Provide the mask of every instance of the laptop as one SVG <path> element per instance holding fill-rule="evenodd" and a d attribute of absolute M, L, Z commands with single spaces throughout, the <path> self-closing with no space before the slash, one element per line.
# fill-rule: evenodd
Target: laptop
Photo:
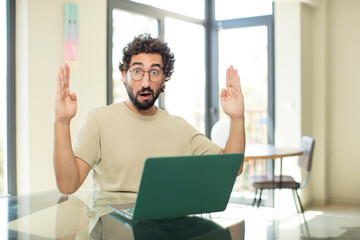
<path fill-rule="evenodd" d="M 179 217 L 188 215 L 223 211 L 227 206 L 237 174 L 243 160 L 243 153 L 232 153 L 230 154 L 200 155 L 150 158 L 146 159 L 143 170 L 140 185 L 135 204 L 126 204 L 125 209 L 123 204 L 116 204 L 108 205 L 108 207 L 117 213 L 131 220 L 148 220 Z"/>

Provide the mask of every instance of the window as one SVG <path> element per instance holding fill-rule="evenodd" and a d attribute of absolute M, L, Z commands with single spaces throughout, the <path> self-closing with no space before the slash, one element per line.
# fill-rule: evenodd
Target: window
<path fill-rule="evenodd" d="M 134 36 L 138 35 L 142 33 L 148 33 L 155 37 L 159 36 L 158 35 L 158 23 L 156 19 L 149 17 L 125 11 L 122 11 L 118 9 L 114 9 L 112 14 L 113 18 L 112 57 L 112 70 L 113 92 L 113 102 L 119 102 L 127 98 L 127 93 L 121 79 L 121 73 L 119 69 L 119 63 L 122 59 L 122 50 L 126 44 L 132 40 Z"/>
<path fill-rule="evenodd" d="M 108 53 L 111 53 L 107 60 L 111 62 L 111 69 L 108 68 L 108 104 L 121 101 L 127 98 L 126 90 L 121 81 L 121 74 L 118 68 L 119 61 L 121 61 L 123 47 L 137 35 L 143 33 L 149 33 L 153 36 L 158 36 L 164 38 L 174 53 L 176 59 L 175 68 L 176 69 L 170 80 L 166 85 L 166 89 L 163 95 L 162 93 L 156 103 L 160 108 L 167 110 L 170 114 L 181 116 L 200 131 L 205 133 L 205 92 L 203 91 L 205 87 L 205 46 L 204 48 L 205 31 L 203 21 L 189 18 L 184 15 L 178 15 L 182 8 L 174 14 L 150 6 L 146 8 L 145 5 L 128 1 L 109 0 L 109 10 L 111 9 L 109 20 L 112 24 L 108 28 L 113 30 L 107 34 L 112 39 Z M 192 8 L 199 7 L 204 14 L 204 1 L 196 1 L 203 4 L 192 5 Z M 150 1 L 154 5 L 161 3 L 161 1 Z M 166 6 L 172 7 L 174 6 L 164 3 L 163 7 Z M 178 29 L 186 29 L 186 34 L 182 31 Z M 186 110 L 181 106 L 187 106 Z"/>
<path fill-rule="evenodd" d="M 238 70 L 241 80 L 241 84 L 245 100 L 245 115 L 246 123 L 247 143 L 268 143 L 268 136 L 267 121 L 268 117 L 268 51 L 267 47 L 268 41 L 266 26 L 251 27 L 219 30 L 219 95 L 222 88 L 225 88 L 225 75 L 226 69 L 231 63 Z M 222 110 L 220 110 L 220 119 L 226 117 Z"/>
<path fill-rule="evenodd" d="M 273 27 L 272 4 L 272 0 L 228 0 L 222 1 L 216 0 L 215 13 L 218 27 L 218 62 L 219 74 L 218 78 L 219 94 L 221 89 L 225 87 L 225 78 L 226 68 L 231 64 L 238 69 L 245 101 L 245 119 L 246 143 L 273 143 L 274 139 L 274 127 L 273 123 L 274 115 L 274 98 L 273 87 L 274 83 L 273 70 Z M 253 199 L 254 194 L 247 181 L 248 176 L 252 174 L 264 174 L 273 167 L 273 162 L 265 160 L 250 161 L 245 165 L 243 173 L 236 181 L 232 196 L 234 201 L 249 202 Z M 264 198 L 265 205 L 272 205 L 272 201 L 271 192 L 266 192 Z M 219 119 L 228 117 L 222 111 L 219 106 Z"/>
<path fill-rule="evenodd" d="M 176 59 L 175 66 L 175 71 L 172 76 L 170 81 L 166 84 L 165 99 L 165 109 L 171 114 L 181 116 L 201 132 L 205 132 L 204 118 L 205 108 L 205 57 L 204 36 L 205 36 L 204 27 L 200 25 L 177 20 L 170 18 L 165 18 L 165 40 L 169 45 L 174 54 Z M 186 34 L 185 34 L 177 29 L 186 29 Z"/>
<path fill-rule="evenodd" d="M 247 143 L 273 143 L 274 137 L 274 82 L 273 71 L 274 67 L 273 56 L 273 13 L 272 0 L 193 0 L 189 4 L 185 1 L 151 0 L 109 0 L 109 10 L 116 9 L 136 15 L 140 15 L 149 20 L 141 22 L 140 31 L 158 31 L 160 37 L 164 38 L 174 53 L 176 59 L 175 66 L 175 71 L 171 79 L 166 85 L 165 93 L 161 95 L 159 105 L 171 114 L 182 117 L 199 130 L 209 136 L 211 128 L 217 120 L 226 117 L 219 104 L 219 94 L 225 83 L 226 68 L 231 64 L 238 69 L 245 98 L 245 110 Z M 252 200 L 253 193 L 247 184 L 247 176 L 256 170 L 251 162 L 246 166 L 242 175 L 235 185 L 234 191 L 242 194 L 238 199 L 243 202 Z M 123 46 L 115 42 L 115 38 L 111 37 L 113 46 L 109 46 L 108 53 L 112 53 L 113 69 L 117 68 L 120 55 L 115 56 Z M 127 29 L 126 35 L 132 35 L 130 29 L 137 29 L 136 24 L 132 17 L 126 16 Z M 273 162 L 264 160 L 261 164 L 257 164 L 256 171 L 266 171 L 272 167 Z M 109 83 L 109 92 L 114 92 L 118 84 L 114 81 L 114 86 Z M 110 19 L 108 23 L 115 24 L 115 11 Z M 158 29 L 154 29 L 154 22 L 158 23 Z M 114 29 L 114 35 L 116 26 L 109 26 L 109 29 Z M 114 79 L 118 73 L 112 73 Z"/>
<path fill-rule="evenodd" d="M 249 27 L 229 29 L 219 31 L 219 95 L 222 88 L 225 88 L 225 76 L 226 68 L 232 63 L 238 71 L 241 79 L 241 83 L 245 101 L 245 121 L 246 141 L 248 144 L 255 143 L 268 144 L 268 134 L 269 130 L 268 123 L 269 116 L 268 101 L 268 45 L 268 30 L 266 26 L 255 26 Z M 251 161 L 246 164 L 242 175 L 238 177 L 233 191 L 233 195 L 238 195 L 239 198 L 246 198 L 246 194 L 251 197 L 254 191 L 250 188 L 247 182 L 248 176 L 256 172 L 264 172 L 266 168 L 266 160 L 256 160 L 257 166 L 255 167 L 255 162 Z M 219 106 L 220 111 L 219 118 L 227 118 Z"/>

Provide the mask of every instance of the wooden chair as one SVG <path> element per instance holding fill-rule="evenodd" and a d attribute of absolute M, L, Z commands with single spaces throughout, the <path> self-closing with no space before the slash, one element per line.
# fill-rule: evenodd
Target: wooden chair
<path fill-rule="evenodd" d="M 298 212 L 299 212 L 298 205 L 299 205 L 301 214 L 303 211 L 303 207 L 300 200 L 298 193 L 298 189 L 302 189 L 307 185 L 311 168 L 314 150 L 315 142 L 313 138 L 306 136 L 302 136 L 301 141 L 301 147 L 303 150 L 303 154 L 299 156 L 298 166 L 306 172 L 306 176 L 305 180 L 301 183 L 296 181 L 292 176 L 286 175 L 282 175 L 282 171 L 280 171 L 280 175 L 272 176 L 271 177 L 265 176 L 253 176 L 249 177 L 248 181 L 255 189 L 255 194 L 252 206 L 256 204 L 258 190 L 260 189 L 260 193 L 259 198 L 257 203 L 257 207 L 259 207 L 261 202 L 262 193 L 263 189 L 291 189 L 293 194 L 295 205 Z"/>

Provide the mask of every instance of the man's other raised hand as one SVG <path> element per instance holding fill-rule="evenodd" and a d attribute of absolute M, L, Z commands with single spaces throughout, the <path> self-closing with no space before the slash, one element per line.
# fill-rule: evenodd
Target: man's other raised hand
<path fill-rule="evenodd" d="M 56 92 L 55 109 L 55 122 L 69 123 L 72 118 L 76 115 L 77 107 L 77 98 L 75 93 L 71 93 L 69 86 L 70 72 L 70 68 L 66 62 L 64 66 L 60 66 L 59 69 L 56 80 L 57 82 Z"/>

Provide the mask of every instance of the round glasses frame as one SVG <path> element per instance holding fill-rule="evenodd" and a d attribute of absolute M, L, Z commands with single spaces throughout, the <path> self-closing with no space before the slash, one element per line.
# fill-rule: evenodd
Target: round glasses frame
<path fill-rule="evenodd" d="M 152 82 L 156 83 L 160 83 L 162 79 L 163 73 L 162 75 L 161 71 L 154 69 L 147 71 L 144 70 L 140 68 L 136 68 L 128 71 L 131 77 L 134 81 L 138 81 L 142 80 L 145 74 L 145 72 L 147 72 L 149 76 L 149 78 Z"/>

